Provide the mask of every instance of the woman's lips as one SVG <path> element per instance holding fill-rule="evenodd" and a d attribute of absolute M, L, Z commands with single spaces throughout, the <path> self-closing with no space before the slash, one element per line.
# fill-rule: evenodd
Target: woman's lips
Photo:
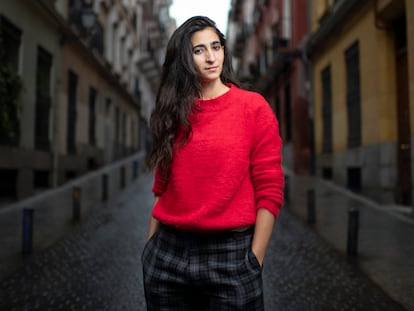
<path fill-rule="evenodd" d="M 218 68 L 218 66 L 213 66 L 215 67 L 207 67 L 206 70 L 209 71 L 216 71 Z"/>

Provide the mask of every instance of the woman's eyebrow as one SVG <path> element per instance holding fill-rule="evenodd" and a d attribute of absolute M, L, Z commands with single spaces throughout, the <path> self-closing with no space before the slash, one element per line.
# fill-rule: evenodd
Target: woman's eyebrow
<path fill-rule="evenodd" d="M 204 48 L 206 47 L 205 44 L 199 44 L 194 46 L 193 45 L 193 49 L 201 47 Z"/>
<path fill-rule="evenodd" d="M 193 45 L 193 49 L 200 47 L 206 48 L 206 45 L 204 44 L 199 44 L 194 46 Z M 220 41 L 216 40 L 218 41 L 213 41 L 209 44 L 212 46 L 217 44 L 221 44 Z"/>
<path fill-rule="evenodd" d="M 210 45 L 221 44 L 220 41 L 216 40 L 218 41 L 214 41 L 210 43 Z"/>

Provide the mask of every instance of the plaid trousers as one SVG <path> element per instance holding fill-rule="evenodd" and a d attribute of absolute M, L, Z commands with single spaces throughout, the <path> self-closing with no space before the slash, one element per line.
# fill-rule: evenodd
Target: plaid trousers
<path fill-rule="evenodd" d="M 159 229 L 146 244 L 142 253 L 142 260 L 145 296 L 147 305 L 147 310 L 162 311 L 166 310 L 193 311 L 207 310 L 212 311 L 230 310 L 257 311 L 264 310 L 262 275 L 262 269 L 257 259 L 251 250 L 253 227 L 243 232 L 229 231 L 224 233 L 207 235 L 180 231 L 165 225 L 160 225 Z"/>

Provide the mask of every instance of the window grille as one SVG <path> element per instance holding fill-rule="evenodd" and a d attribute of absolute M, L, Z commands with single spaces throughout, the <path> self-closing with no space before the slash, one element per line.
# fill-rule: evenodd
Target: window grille
<path fill-rule="evenodd" d="M 0 46 L 2 50 L 0 53 L 1 61 L 3 61 L 7 64 L 11 66 L 18 73 L 19 63 L 19 57 L 20 53 L 19 53 L 21 41 L 21 37 L 22 33 L 20 29 L 19 29 L 12 23 L 8 19 L 1 15 L 0 16 Z"/>
<path fill-rule="evenodd" d="M 68 116 L 67 141 L 67 150 L 68 154 L 76 154 L 76 133 L 77 111 L 77 96 L 78 80 L 78 76 L 73 72 L 69 70 L 68 83 L 68 113 L 67 118 Z"/>
<path fill-rule="evenodd" d="M 52 56 L 46 50 L 39 46 L 38 48 L 36 78 L 36 97 L 35 120 L 35 148 L 38 150 L 49 151 L 50 149 L 49 129 L 50 123 L 51 91 L 51 78 Z"/>
<path fill-rule="evenodd" d="M 346 71 L 346 96 L 348 116 L 348 148 L 357 147 L 361 145 L 361 119 L 360 96 L 360 79 L 359 56 L 359 45 L 357 41 L 350 47 L 345 51 Z"/>
<path fill-rule="evenodd" d="M 0 115 L 4 115 L 7 116 L 7 122 L 1 124 L 0 129 L 0 145 L 18 146 L 20 137 L 20 124 L 19 111 L 13 99 L 14 95 L 17 91 L 8 93 L 8 87 L 12 84 L 17 84 L 11 81 L 16 81 L 13 77 L 19 72 L 19 58 L 22 32 L 4 16 L 0 15 L 0 75 L 3 79 L 3 83 L 4 87 L 3 92 L 7 92 L 8 96 L 4 94 L 0 96 L 4 96 L 9 99 L 0 98 Z"/>
<path fill-rule="evenodd" d="M 93 146 L 97 145 L 96 144 L 96 108 L 97 92 L 92 86 L 89 91 L 89 144 Z"/>
<path fill-rule="evenodd" d="M 331 71 L 331 67 L 327 66 L 321 73 L 322 87 L 322 106 L 323 128 L 323 153 L 332 153 L 332 88 Z"/>

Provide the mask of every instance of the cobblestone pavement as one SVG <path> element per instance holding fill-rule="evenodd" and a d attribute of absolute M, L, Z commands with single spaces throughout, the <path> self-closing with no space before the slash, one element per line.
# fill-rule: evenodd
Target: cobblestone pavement
<path fill-rule="evenodd" d="M 25 265 L 2 281 L 0 287 L 0 311 L 24 310 L 145 310 L 145 305 L 141 277 L 140 255 L 144 244 L 150 207 L 152 201 L 150 191 L 152 180 L 150 176 L 142 176 L 120 196 L 98 210 L 68 236 L 49 249 L 26 260 Z M 404 310 L 400 305 L 393 301 L 354 266 L 327 246 L 312 230 L 302 225 L 284 209 L 278 221 L 265 261 L 264 278 L 266 310 L 302 311 L 311 310 L 380 310 L 392 311 Z"/>

